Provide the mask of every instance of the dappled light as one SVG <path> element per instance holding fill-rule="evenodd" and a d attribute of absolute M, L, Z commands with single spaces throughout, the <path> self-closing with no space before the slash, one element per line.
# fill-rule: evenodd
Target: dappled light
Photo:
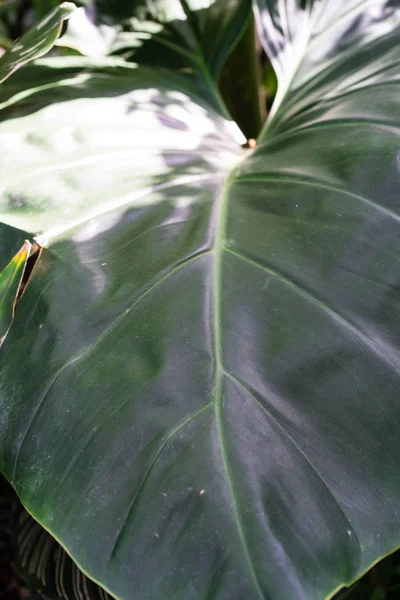
<path fill-rule="evenodd" d="M 6 153 L 1 165 L 0 209 L 2 221 L 40 236 L 41 245 L 46 245 L 54 238 L 99 215 L 109 214 L 110 228 L 121 210 L 130 205 L 137 206 L 160 201 L 161 190 L 175 185 L 179 196 L 179 185 L 208 178 L 234 160 L 245 140 L 237 127 L 191 99 L 187 92 L 166 89 L 166 78 L 159 77 L 160 87 L 146 87 L 149 71 L 128 70 L 120 79 L 121 90 L 119 95 L 93 97 L 101 80 L 101 74 L 85 77 L 78 86 L 69 88 L 73 98 L 63 103 L 52 104 L 29 116 L 21 117 L 29 126 L 22 131 L 18 121 L 11 119 L 0 131 L 0 144 Z M 90 230 L 95 231 L 95 223 L 90 223 Z M 51 192 L 57 188 L 57 199 Z M 177 88 L 183 82 L 177 78 Z M 20 176 L 15 176 L 24 165 Z"/>

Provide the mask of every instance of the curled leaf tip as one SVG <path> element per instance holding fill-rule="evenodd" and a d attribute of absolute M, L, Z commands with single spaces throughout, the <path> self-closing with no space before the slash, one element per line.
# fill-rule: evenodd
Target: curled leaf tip
<path fill-rule="evenodd" d="M 77 10 L 77 6 L 73 3 L 69 2 L 64 2 L 60 4 L 60 8 L 64 11 L 71 14 L 76 10 Z"/>

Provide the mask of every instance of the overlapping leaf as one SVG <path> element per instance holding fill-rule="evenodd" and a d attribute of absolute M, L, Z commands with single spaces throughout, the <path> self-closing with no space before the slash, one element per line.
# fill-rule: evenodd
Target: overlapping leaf
<path fill-rule="evenodd" d="M 14 72 L 22 66 L 44 55 L 51 49 L 59 35 L 62 21 L 68 18 L 75 9 L 75 5 L 68 2 L 64 2 L 54 10 L 10 47 L 0 59 L 0 83 L 6 79 Z"/>
<path fill-rule="evenodd" d="M 11 326 L 14 317 L 16 300 L 20 289 L 22 277 L 24 272 L 27 260 L 29 256 L 31 244 L 27 241 L 8 265 L 0 273 L 0 348 Z"/>

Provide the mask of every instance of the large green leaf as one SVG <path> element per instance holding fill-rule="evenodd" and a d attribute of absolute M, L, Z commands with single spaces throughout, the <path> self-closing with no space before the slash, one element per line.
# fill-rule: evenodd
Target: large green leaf
<path fill-rule="evenodd" d="M 63 2 L 9 48 L 0 59 L 0 83 L 6 79 L 14 72 L 25 64 L 44 55 L 51 49 L 59 35 L 61 28 L 62 21 L 70 17 L 76 6 L 69 2 Z"/>
<path fill-rule="evenodd" d="M 311 7 L 280 2 L 259 6 L 259 28 L 268 27 L 286 74 L 274 113 L 253 154 L 243 152 L 239 134 L 213 109 L 194 82 L 174 74 L 113 64 L 91 70 L 75 61 L 46 60 L 15 75 L 0 93 L 1 219 L 5 223 L 40 235 L 39 241 L 48 248 L 39 259 L 0 354 L 0 466 L 31 513 L 62 543 L 83 570 L 119 598 L 320 600 L 359 576 L 374 561 L 400 544 L 399 399 L 399 147 L 399 12 L 388 2 L 337 3 L 334 22 L 331 2 L 324 0 Z M 301 29 L 303 62 L 294 66 L 285 56 L 290 43 L 298 60 L 296 22 Z M 36 82 L 33 90 L 23 91 L 29 81 Z"/>

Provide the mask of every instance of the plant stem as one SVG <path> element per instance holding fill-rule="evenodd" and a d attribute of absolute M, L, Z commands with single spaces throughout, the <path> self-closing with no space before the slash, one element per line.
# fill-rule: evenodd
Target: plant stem
<path fill-rule="evenodd" d="M 254 17 L 251 15 L 240 39 L 225 63 L 220 75 L 219 86 L 222 97 L 232 117 L 237 123 L 247 138 L 257 138 L 266 115 L 262 114 L 260 93 L 261 87 L 261 69 L 256 44 Z"/>

